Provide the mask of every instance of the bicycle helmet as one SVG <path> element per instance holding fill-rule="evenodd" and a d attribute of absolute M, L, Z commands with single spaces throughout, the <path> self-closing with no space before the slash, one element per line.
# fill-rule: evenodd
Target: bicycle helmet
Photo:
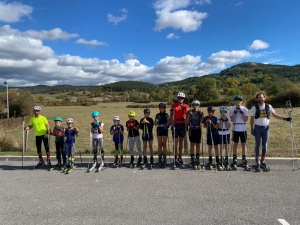
<path fill-rule="evenodd" d="M 97 111 L 93 111 L 92 114 L 93 119 L 95 117 L 100 116 L 100 113 Z"/>
<path fill-rule="evenodd" d="M 128 114 L 128 116 L 133 117 L 137 114 L 133 111 L 129 111 Z"/>

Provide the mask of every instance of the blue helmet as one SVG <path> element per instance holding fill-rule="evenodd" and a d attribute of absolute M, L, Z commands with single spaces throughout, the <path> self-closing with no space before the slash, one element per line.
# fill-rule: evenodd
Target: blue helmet
<path fill-rule="evenodd" d="M 97 116 L 100 116 L 100 113 L 98 111 L 94 111 L 93 110 L 92 115 L 93 118 Z"/>
<path fill-rule="evenodd" d="M 60 117 L 56 117 L 55 116 L 54 121 L 58 121 L 62 122 L 62 118 Z"/>

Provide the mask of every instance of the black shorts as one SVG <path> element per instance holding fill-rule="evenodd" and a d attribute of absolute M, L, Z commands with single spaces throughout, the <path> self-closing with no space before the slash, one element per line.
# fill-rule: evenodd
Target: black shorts
<path fill-rule="evenodd" d="M 240 138 L 241 142 L 242 143 L 246 143 L 247 137 L 247 131 L 234 131 L 233 134 L 233 141 L 234 143 L 238 143 Z"/>
<path fill-rule="evenodd" d="M 142 136 L 142 140 L 145 141 L 150 141 L 148 142 L 153 141 L 154 137 L 153 139 L 153 134 L 143 134 Z"/>
<path fill-rule="evenodd" d="M 189 141 L 195 143 L 201 143 L 201 129 L 190 129 L 189 132 Z"/>
<path fill-rule="evenodd" d="M 219 137 L 218 133 L 217 133 L 210 135 L 211 134 L 207 134 L 207 145 L 218 145 L 219 141 Z M 212 140 L 211 138 L 212 135 Z M 213 138 L 213 143 L 212 141 Z"/>
<path fill-rule="evenodd" d="M 158 128 L 157 131 L 157 136 L 168 136 L 168 129 L 163 129 L 165 128 L 161 129 Z"/>
<path fill-rule="evenodd" d="M 175 124 L 175 138 L 182 137 L 184 137 L 186 132 L 185 125 L 186 124 Z M 174 131 L 172 131 L 172 136 L 174 139 Z"/>
<path fill-rule="evenodd" d="M 226 134 L 222 135 L 219 134 L 219 145 L 221 145 L 223 140 L 223 146 L 224 144 L 227 145 L 225 144 L 230 144 L 230 134 Z"/>

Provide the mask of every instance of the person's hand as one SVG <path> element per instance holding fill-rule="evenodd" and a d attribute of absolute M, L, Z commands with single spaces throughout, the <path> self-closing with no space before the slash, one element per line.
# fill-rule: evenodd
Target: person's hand
<path fill-rule="evenodd" d="M 255 136 L 255 130 L 253 129 L 251 129 L 251 135 L 254 136 Z"/>
<path fill-rule="evenodd" d="M 128 123 L 127 126 L 128 128 L 133 127 L 133 123 Z"/>
<path fill-rule="evenodd" d="M 206 119 L 206 124 L 212 124 L 212 122 L 209 118 L 207 121 Z"/>
<path fill-rule="evenodd" d="M 99 125 L 101 124 L 97 121 L 93 124 L 97 127 L 101 126 Z"/>
<path fill-rule="evenodd" d="M 292 117 L 288 117 L 283 119 L 286 121 L 292 121 Z"/>

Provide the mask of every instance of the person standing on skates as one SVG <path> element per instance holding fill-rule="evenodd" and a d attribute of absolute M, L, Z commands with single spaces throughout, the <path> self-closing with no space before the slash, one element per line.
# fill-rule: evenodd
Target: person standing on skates
<path fill-rule="evenodd" d="M 242 106 L 242 100 L 243 100 L 241 95 L 237 95 L 234 97 L 235 105 L 230 109 L 230 113 L 229 113 L 231 120 L 233 124 L 233 135 L 232 139 L 233 143 L 233 168 L 237 168 L 237 149 L 239 141 L 239 139 L 241 140 L 242 152 L 242 163 L 245 168 L 249 168 L 248 162 L 246 157 L 247 151 L 246 143 L 247 139 L 247 128 L 246 123 L 248 119 L 248 110 L 246 107 Z"/>
<path fill-rule="evenodd" d="M 166 114 L 166 104 L 164 103 L 160 103 L 158 107 L 159 107 L 160 112 L 155 116 L 155 126 L 157 126 L 158 149 L 158 154 L 159 160 L 158 162 L 161 167 L 162 165 L 166 166 L 167 162 L 166 158 L 167 152 L 167 146 L 166 148 L 168 136 L 168 132 L 169 124 L 168 126 L 169 116 L 167 112 Z"/>
<path fill-rule="evenodd" d="M 73 127 L 74 120 L 71 118 L 69 118 L 66 120 L 67 126 L 65 129 L 65 135 L 66 139 L 65 144 L 66 154 L 67 152 L 68 163 L 65 169 L 67 173 L 73 170 L 75 167 L 74 162 L 75 164 L 75 144 L 76 140 L 75 136 L 78 137 L 78 129 Z"/>
<path fill-rule="evenodd" d="M 140 140 L 139 131 L 139 122 L 134 118 L 136 114 L 134 111 L 129 111 L 128 114 L 129 121 L 126 121 L 126 127 L 128 132 L 129 146 L 131 158 L 130 161 L 130 167 L 133 168 L 134 166 L 134 145 L 135 145 L 138 151 L 138 156 L 139 154 L 137 165 L 140 166 L 142 161 L 142 153 Z"/>
<path fill-rule="evenodd" d="M 61 117 L 56 117 L 54 118 L 55 126 L 52 132 L 50 132 L 50 135 L 56 136 L 55 137 L 56 155 L 57 163 L 55 166 L 57 168 L 63 166 L 65 166 L 67 161 L 66 158 L 66 152 L 64 148 L 64 133 L 65 129 L 62 125 L 61 127 L 62 119 Z M 63 160 L 63 165 L 61 162 L 61 156 Z"/>
<path fill-rule="evenodd" d="M 186 130 L 188 131 L 190 144 L 190 148 L 191 166 L 199 171 L 200 167 L 200 146 L 202 134 L 201 131 L 202 131 L 201 127 L 203 116 L 203 112 L 199 109 L 200 103 L 197 99 L 192 101 L 192 106 L 193 108 L 188 111 L 186 121 Z M 196 147 L 196 160 L 195 157 L 195 153 L 194 155 L 195 149 L 195 145 Z"/>
<path fill-rule="evenodd" d="M 47 165 L 50 169 L 51 165 L 50 155 L 49 144 L 49 138 L 48 134 L 50 134 L 50 129 L 47 118 L 43 116 L 40 114 L 41 110 L 41 106 L 34 106 L 33 109 L 34 116 L 30 118 L 29 126 L 22 127 L 23 129 L 28 130 L 32 129 L 33 128 L 35 129 L 36 143 L 37 151 L 39 159 L 39 161 L 36 167 L 40 167 L 44 165 L 45 165 L 45 163 L 43 159 L 41 150 L 42 146 L 42 142 L 43 142 L 47 157 Z"/>
<path fill-rule="evenodd" d="M 209 166 L 211 170 L 212 168 L 212 147 L 213 149 L 214 147 L 216 164 L 219 164 L 219 155 L 218 146 L 219 138 L 218 134 L 217 117 L 214 116 L 215 109 L 214 106 L 208 106 L 207 109 L 208 115 L 203 118 L 203 127 L 207 129 L 207 146 L 208 144 Z M 217 167 L 217 165 L 214 166 Z"/>
<path fill-rule="evenodd" d="M 177 95 L 177 103 L 172 104 L 170 110 L 170 124 L 168 125 L 172 125 L 172 134 L 173 138 L 175 162 L 179 165 L 183 165 L 182 155 L 183 147 L 183 143 L 184 137 L 186 133 L 186 129 L 185 125 L 186 115 L 189 109 L 187 104 L 184 104 L 185 93 L 179 92 Z M 177 149 L 179 149 L 179 153 L 178 155 Z"/>
<path fill-rule="evenodd" d="M 150 115 L 150 111 L 147 107 L 145 110 L 144 108 L 144 119 L 143 117 L 140 121 L 140 125 L 139 127 L 142 131 L 143 148 L 143 152 L 144 158 L 143 167 L 147 165 L 148 161 L 147 160 L 147 143 L 149 143 L 150 157 L 150 164 L 151 168 L 154 164 L 153 153 L 153 129 L 154 123 L 153 119 L 149 117 Z"/>
<path fill-rule="evenodd" d="M 93 135 L 92 144 L 94 156 L 94 162 L 92 166 L 92 168 L 96 168 L 99 169 L 99 168 L 104 166 L 104 159 L 103 140 L 103 131 L 104 123 L 99 120 L 100 113 L 97 111 L 93 111 L 92 114 L 93 121 L 90 126 L 90 131 L 92 134 Z M 101 157 L 101 164 L 99 163 L 97 159 L 98 148 L 99 146 L 99 149 Z"/>
<path fill-rule="evenodd" d="M 123 159 L 123 147 L 124 133 L 124 129 L 123 125 L 120 124 L 120 117 L 118 116 L 114 116 L 113 121 L 114 123 L 115 124 L 110 127 L 110 133 L 113 137 L 113 141 L 115 145 L 115 160 L 113 166 L 113 167 L 117 167 L 118 163 L 120 164 L 118 165 L 122 165 Z M 120 152 L 120 158 L 119 160 L 118 156 Z"/>
<path fill-rule="evenodd" d="M 276 113 L 275 112 L 274 108 L 269 104 L 265 103 L 265 101 L 267 97 L 265 93 L 264 92 L 260 92 L 256 94 L 256 99 L 258 102 L 258 104 L 252 107 L 251 110 L 251 117 L 250 121 L 251 129 L 251 133 L 255 138 L 255 156 L 258 170 L 260 166 L 261 165 L 265 170 L 269 171 L 269 168 L 267 166 L 266 160 L 265 160 L 267 152 L 267 146 L 269 135 L 269 127 L 270 117 L 271 115 L 277 119 L 282 120 L 288 121 L 292 121 L 292 117 L 288 117 L 286 118 Z M 262 151 L 261 158 L 258 156 L 260 156 L 259 152 L 260 140 L 262 141 Z"/>
<path fill-rule="evenodd" d="M 229 169 L 229 160 L 228 156 L 230 140 L 230 134 L 229 130 L 231 121 L 229 116 L 225 115 L 227 114 L 227 107 L 225 106 L 221 106 L 220 109 L 220 116 L 217 117 L 218 128 L 219 140 L 218 142 L 219 144 L 221 159 L 221 163 L 220 161 L 219 168 L 220 170 L 224 170 L 224 166 L 227 169 Z M 224 158 L 223 152 L 225 149 L 225 162 L 223 156 Z"/>

